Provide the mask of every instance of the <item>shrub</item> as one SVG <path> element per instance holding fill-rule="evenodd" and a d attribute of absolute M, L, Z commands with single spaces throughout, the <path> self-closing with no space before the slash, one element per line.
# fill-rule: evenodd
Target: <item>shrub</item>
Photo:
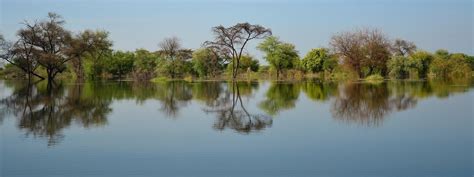
<path fill-rule="evenodd" d="M 365 78 L 366 81 L 383 81 L 384 79 L 384 77 L 379 74 L 375 74 L 371 75 Z"/>

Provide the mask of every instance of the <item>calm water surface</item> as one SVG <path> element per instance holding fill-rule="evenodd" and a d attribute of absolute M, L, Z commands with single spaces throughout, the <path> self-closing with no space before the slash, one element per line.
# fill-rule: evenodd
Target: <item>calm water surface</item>
<path fill-rule="evenodd" d="M 61 83 L 49 90 L 44 82 L 31 85 L 22 82 L 0 81 L 0 177 L 28 177 L 111 176 L 115 177 L 158 176 L 327 176 L 384 176 L 469 177 L 474 174 L 474 130 L 473 111 L 474 85 L 472 81 L 456 82 L 387 82 L 378 84 L 360 83 L 338 83 L 314 81 L 292 83 L 286 82 L 242 82 L 235 84 L 223 82 L 194 82 L 142 83 L 122 82 Z"/>

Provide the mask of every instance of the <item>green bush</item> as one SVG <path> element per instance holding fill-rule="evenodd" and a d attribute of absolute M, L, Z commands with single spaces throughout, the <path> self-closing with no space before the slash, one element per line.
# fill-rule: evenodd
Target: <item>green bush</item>
<path fill-rule="evenodd" d="M 364 79 L 367 81 L 383 81 L 384 79 L 384 77 L 379 74 L 372 74 L 374 75 L 370 75 Z"/>

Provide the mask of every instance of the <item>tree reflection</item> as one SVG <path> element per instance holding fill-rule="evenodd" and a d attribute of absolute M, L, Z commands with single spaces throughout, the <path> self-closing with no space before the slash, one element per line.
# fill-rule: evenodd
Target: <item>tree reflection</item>
<path fill-rule="evenodd" d="M 384 117 L 387 114 L 391 111 L 390 103 L 388 99 L 389 97 L 389 92 L 385 84 L 370 84 L 350 83 L 345 85 L 341 88 L 339 96 L 337 96 L 333 104 L 331 111 L 335 119 L 341 120 L 345 122 L 353 122 L 364 125 L 371 126 L 377 126 L 381 124 Z"/>
<path fill-rule="evenodd" d="M 337 94 L 337 84 L 333 82 L 323 82 L 319 80 L 315 80 L 317 81 L 310 81 L 302 83 L 301 82 L 301 87 L 302 91 L 306 94 L 306 96 L 312 100 L 317 101 L 325 101 L 330 100 L 328 99 L 336 94 Z"/>
<path fill-rule="evenodd" d="M 1 100 L 1 104 L 6 107 L 8 111 L 18 119 L 18 127 L 24 131 L 28 135 L 32 135 L 35 137 L 44 137 L 48 139 L 48 145 L 53 145 L 59 142 L 63 138 L 62 131 L 63 129 L 70 126 L 73 122 L 84 127 L 97 126 L 105 125 L 107 122 L 107 114 L 111 112 L 109 106 L 110 102 L 105 101 L 93 97 L 83 97 L 83 85 L 79 84 L 75 84 L 66 91 L 63 84 L 57 84 L 52 87 L 48 86 L 45 87 L 43 83 L 37 84 L 27 84 L 14 84 L 14 91 L 10 96 Z"/>
<path fill-rule="evenodd" d="M 236 131 L 240 133 L 248 134 L 248 133 L 262 130 L 272 125 L 272 119 L 270 116 L 262 114 L 253 114 L 249 112 L 245 106 L 241 96 L 247 97 L 251 95 L 252 87 L 259 86 L 252 83 L 240 82 L 232 82 L 227 86 L 227 90 L 220 94 L 218 98 L 213 101 L 208 103 L 206 108 L 202 109 L 207 113 L 211 113 L 216 114 L 217 118 L 216 122 L 214 124 L 214 129 L 222 131 L 228 128 Z"/>
<path fill-rule="evenodd" d="M 408 109 L 414 108 L 417 104 L 419 100 L 430 97 L 435 96 L 439 98 L 444 98 L 456 93 L 467 92 L 472 85 L 471 81 L 457 82 L 434 81 L 422 82 L 409 82 L 393 81 L 379 84 L 359 83 L 351 83 L 341 84 L 339 92 L 335 98 L 331 110 L 332 114 L 335 119 L 350 123 L 354 123 L 371 127 L 372 126 L 380 126 L 386 116 L 395 111 L 402 111 Z"/>
<path fill-rule="evenodd" d="M 245 134 L 262 130 L 272 126 L 272 116 L 277 115 L 280 111 L 294 108 L 301 92 L 314 101 L 329 101 L 332 118 L 346 123 L 372 127 L 380 126 L 388 115 L 395 112 L 414 108 L 420 100 L 432 97 L 445 98 L 457 93 L 464 93 L 474 86 L 472 79 L 463 82 L 444 81 L 400 82 L 396 80 L 379 84 L 357 83 L 307 82 L 290 83 L 286 82 L 273 82 L 263 96 L 263 101 L 253 97 L 256 90 L 260 89 L 257 82 L 186 82 L 180 81 L 153 83 L 121 82 L 99 82 L 66 84 L 58 83 L 51 87 L 44 82 L 30 84 L 23 82 L 2 82 L 1 88 L 7 87 L 12 89 L 8 96 L 0 99 L 0 124 L 6 116 L 15 117 L 19 129 L 32 136 L 46 138 L 50 146 L 59 142 L 65 136 L 61 133 L 65 128 L 75 125 L 87 127 L 103 126 L 107 124 L 107 116 L 112 112 L 111 103 L 117 100 L 134 100 L 138 105 L 143 104 L 148 100 L 156 100 L 160 111 L 168 117 L 177 118 L 181 110 L 190 103 L 193 99 L 205 105 L 203 112 L 217 116 L 212 128 L 220 131 L 230 129 Z M 258 106 L 254 108 L 246 105 L 255 102 Z M 265 114 L 255 114 L 255 111 L 265 112 Z"/>
<path fill-rule="evenodd" d="M 282 110 L 294 108 L 300 92 L 300 88 L 299 90 L 300 85 L 296 83 L 274 82 L 273 82 L 270 87 L 266 93 L 266 99 L 261 102 L 260 101 L 259 107 L 267 113 L 271 115 L 275 115 L 277 114 Z"/>
<path fill-rule="evenodd" d="M 192 90 L 187 82 L 183 82 L 178 81 L 174 82 L 168 82 L 157 85 L 159 86 L 158 90 L 160 90 L 158 98 L 161 102 L 161 106 L 160 110 L 165 113 L 168 117 L 176 118 L 178 114 L 180 108 L 186 105 L 192 98 Z"/>

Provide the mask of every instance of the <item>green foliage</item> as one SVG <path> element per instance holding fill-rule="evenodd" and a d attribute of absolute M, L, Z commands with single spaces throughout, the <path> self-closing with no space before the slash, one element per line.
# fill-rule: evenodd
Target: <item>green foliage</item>
<path fill-rule="evenodd" d="M 214 77 L 216 76 L 222 71 L 223 67 L 222 59 L 220 57 L 213 53 L 211 49 L 207 48 L 203 48 L 203 49 L 196 50 L 192 55 L 192 62 L 194 71 L 200 76 L 198 77 L 205 77 L 210 76 Z"/>
<path fill-rule="evenodd" d="M 418 51 L 407 57 L 398 55 L 393 57 L 387 62 L 387 66 L 389 71 L 389 76 L 392 78 L 400 79 L 413 78 L 411 79 L 425 78 L 427 75 L 428 69 L 433 57 L 432 55 L 427 52 L 423 51 Z"/>
<path fill-rule="evenodd" d="M 160 62 L 159 63 L 157 69 L 158 73 L 165 76 L 173 78 L 173 79 L 176 78 L 182 77 L 184 73 L 188 72 L 186 71 L 191 71 L 192 65 L 190 62 L 187 62 L 183 60 L 177 59 L 173 60 L 164 60 Z"/>
<path fill-rule="evenodd" d="M 392 78 L 401 79 L 406 78 L 408 74 L 408 70 L 409 66 L 408 58 L 403 56 L 394 56 L 389 60 L 387 66 L 388 64 L 389 76 Z"/>
<path fill-rule="evenodd" d="M 472 71 L 471 66 L 471 64 L 469 60 L 469 56 L 468 56 L 464 54 L 451 54 L 439 51 L 446 51 L 444 50 L 439 50 L 436 52 L 436 56 L 431 64 L 429 68 L 430 73 L 432 77 L 441 78 L 463 78 L 468 77 L 470 76 Z"/>
<path fill-rule="evenodd" d="M 266 39 L 266 40 L 259 44 L 257 48 L 262 51 L 266 53 L 266 56 L 264 57 L 271 66 L 276 69 L 277 73 L 277 78 L 282 70 L 286 69 L 290 69 L 296 67 L 298 63 L 299 57 L 294 45 L 292 44 L 281 42 L 277 37 L 271 36 Z"/>
<path fill-rule="evenodd" d="M 468 56 L 467 59 L 468 63 L 470 64 L 471 70 L 474 70 L 474 56 Z"/>
<path fill-rule="evenodd" d="M 154 73 L 160 59 L 158 55 L 156 53 L 152 53 L 144 49 L 139 49 L 135 51 L 134 64 L 133 63 L 134 71 L 134 77 L 139 80 L 149 80 L 154 77 Z"/>
<path fill-rule="evenodd" d="M 418 78 L 425 78 L 427 75 L 429 68 L 429 66 L 433 59 L 433 55 L 425 51 L 417 51 L 409 57 L 411 70 L 413 73 L 413 68 L 418 74 Z M 410 75 L 413 76 L 412 72 Z"/>
<path fill-rule="evenodd" d="M 106 63 L 105 67 L 107 72 L 111 74 L 113 78 L 122 78 L 128 74 L 133 70 L 135 54 L 133 52 L 129 52 L 115 51 L 110 56 L 106 57 Z"/>
<path fill-rule="evenodd" d="M 181 78 L 185 76 L 187 74 L 189 74 L 193 72 L 193 63 L 191 62 L 192 54 L 192 50 L 188 49 L 174 49 L 170 51 L 160 51 L 161 55 L 164 59 L 165 60 L 160 60 L 160 62 L 158 63 L 156 71 L 160 74 L 165 76 L 170 77 L 173 79 L 177 78 Z"/>
<path fill-rule="evenodd" d="M 337 60 L 333 59 L 331 55 L 329 55 L 328 49 L 322 48 L 318 48 L 316 49 L 312 49 L 301 61 L 301 66 L 305 71 L 310 72 L 332 71 L 337 64 Z"/>
<path fill-rule="evenodd" d="M 336 59 L 333 55 L 333 57 L 330 57 L 324 60 L 323 61 L 323 71 L 332 72 L 333 72 L 336 67 L 338 66 L 338 62 L 337 57 Z"/>
<path fill-rule="evenodd" d="M 375 74 L 371 75 L 365 78 L 366 81 L 374 81 L 376 82 L 385 80 L 384 79 L 384 77 L 378 74 Z"/>
<path fill-rule="evenodd" d="M 160 77 L 158 77 L 151 79 L 151 82 L 166 82 L 170 80 L 166 77 L 162 76 Z"/>
<path fill-rule="evenodd" d="M 259 61 L 255 59 L 251 56 L 247 55 L 243 55 L 241 58 L 239 68 L 239 72 L 245 72 L 249 71 L 256 72 L 259 70 Z M 232 65 L 232 62 L 227 65 L 227 67 L 228 71 L 232 71 L 233 63 Z"/>
<path fill-rule="evenodd" d="M 449 58 L 449 54 L 448 50 L 444 49 L 440 49 L 436 51 L 435 50 L 435 55 L 440 58 L 444 59 L 448 59 Z"/>

